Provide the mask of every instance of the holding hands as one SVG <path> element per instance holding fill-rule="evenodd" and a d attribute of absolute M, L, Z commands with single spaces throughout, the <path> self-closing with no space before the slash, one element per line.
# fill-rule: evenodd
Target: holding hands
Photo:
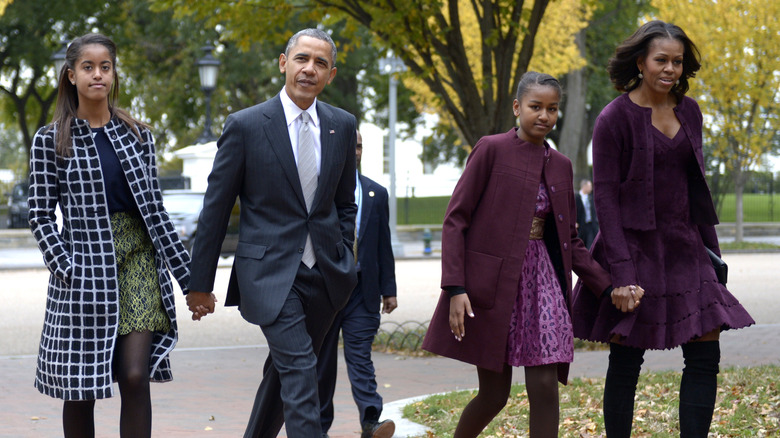
<path fill-rule="evenodd" d="M 214 293 L 190 291 L 186 296 L 186 301 L 188 305 L 189 309 L 192 313 L 192 320 L 197 321 L 201 320 L 202 317 L 214 312 L 217 299 Z"/>
<path fill-rule="evenodd" d="M 637 285 L 632 285 L 628 286 L 625 286 L 614 288 L 611 294 L 612 304 L 622 312 L 632 312 L 637 309 L 644 294 L 644 289 Z"/>

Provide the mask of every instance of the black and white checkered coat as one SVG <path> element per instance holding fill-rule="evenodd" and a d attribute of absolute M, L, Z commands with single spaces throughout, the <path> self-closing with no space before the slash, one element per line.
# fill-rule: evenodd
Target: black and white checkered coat
<path fill-rule="evenodd" d="M 72 157 L 60 157 L 55 154 L 56 129 L 41 128 L 35 135 L 31 151 L 30 169 L 29 222 L 51 276 L 49 282 L 44 324 L 40 343 L 35 385 L 44 394 L 66 400 L 86 400 L 106 398 L 113 395 L 112 378 L 112 361 L 118 326 L 118 292 L 116 262 L 100 162 L 89 124 L 84 120 L 74 119 L 72 125 Z M 189 279 L 189 256 L 179 239 L 163 205 L 158 181 L 153 137 L 148 130 L 141 130 L 142 141 L 121 121 L 115 117 L 105 127 L 105 131 L 115 149 L 155 250 L 155 257 L 164 306 L 171 321 L 170 331 L 164 334 L 155 332 L 150 367 L 150 378 L 155 381 L 172 380 L 168 355 L 177 341 L 177 328 L 172 284 L 166 264 L 184 291 Z M 55 209 L 58 203 L 64 220 L 61 231 L 55 223 Z"/>

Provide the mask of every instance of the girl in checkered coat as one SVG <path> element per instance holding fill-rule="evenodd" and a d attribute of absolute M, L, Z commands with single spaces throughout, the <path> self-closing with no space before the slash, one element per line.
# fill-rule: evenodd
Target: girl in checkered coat
<path fill-rule="evenodd" d="M 166 381 L 172 379 L 168 356 L 178 339 L 173 291 L 168 268 L 184 290 L 189 278 L 189 257 L 164 209 L 157 176 L 153 138 L 147 126 L 115 106 L 119 85 L 116 68 L 116 46 L 109 38 L 98 34 L 89 34 L 73 40 L 66 53 L 66 64 L 59 73 L 58 98 L 53 122 L 36 133 L 31 150 L 30 176 L 29 223 L 51 273 L 43 329 L 40 343 L 35 384 L 41 393 L 64 400 L 63 425 L 65 437 L 94 437 L 94 400 L 113 396 L 113 381 L 118 382 L 121 398 L 120 436 L 151 436 L 150 381 Z M 59 205 L 63 221 L 61 231 L 55 223 L 55 208 Z"/>

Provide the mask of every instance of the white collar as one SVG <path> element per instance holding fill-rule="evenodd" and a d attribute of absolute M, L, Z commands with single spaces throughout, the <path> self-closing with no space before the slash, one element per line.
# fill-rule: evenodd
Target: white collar
<path fill-rule="evenodd" d="M 320 125 L 316 109 L 317 99 L 315 99 L 310 107 L 304 110 L 297 106 L 290 98 L 286 91 L 286 85 L 280 93 L 280 98 L 284 111 L 287 124 L 289 126 L 299 117 L 302 112 L 306 111 L 310 116 L 315 127 Z"/>

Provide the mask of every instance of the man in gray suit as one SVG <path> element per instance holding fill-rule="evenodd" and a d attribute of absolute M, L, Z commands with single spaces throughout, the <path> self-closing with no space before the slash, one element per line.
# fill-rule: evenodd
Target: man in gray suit
<path fill-rule="evenodd" d="M 285 86 L 277 96 L 263 103 L 231 114 L 225 122 L 199 221 L 198 237 L 194 243 L 191 279 L 187 301 L 195 320 L 214 311 L 215 299 L 212 293 L 217 263 L 231 210 L 238 195 L 241 207 L 239 237 L 225 305 L 237 305 L 246 320 L 261 327 L 270 350 L 245 437 L 275 437 L 285 422 L 287 436 L 308 438 L 320 435 L 319 402 L 317 392 L 316 355 L 336 313 L 344 306 L 357 282 L 353 248 L 356 208 L 354 200 L 355 174 L 356 120 L 352 115 L 317 100 L 317 96 L 335 76 L 336 47 L 327 33 L 316 29 L 306 29 L 294 35 L 279 58 L 280 71 L 285 74 Z"/>

